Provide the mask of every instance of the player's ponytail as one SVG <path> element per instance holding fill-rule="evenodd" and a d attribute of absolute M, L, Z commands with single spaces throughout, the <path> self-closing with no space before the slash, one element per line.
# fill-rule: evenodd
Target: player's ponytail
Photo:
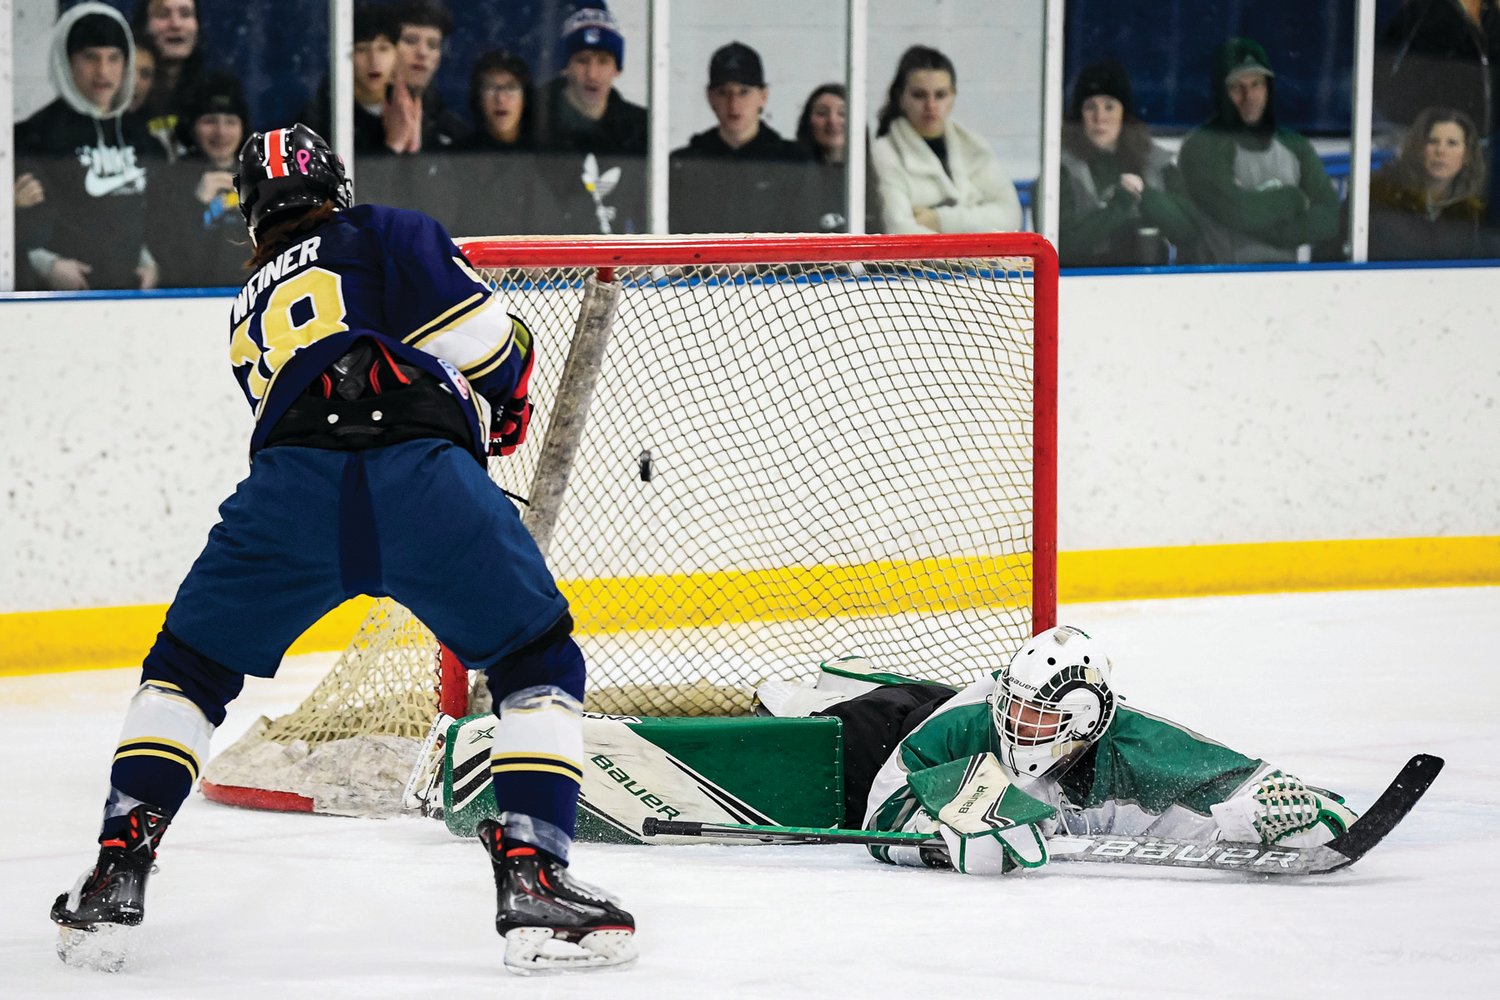
<path fill-rule="evenodd" d="M 285 215 L 266 229 L 255 248 L 254 253 L 246 265 L 247 270 L 255 271 L 299 239 L 304 234 L 328 221 L 338 210 L 338 206 L 329 199 L 322 204 L 299 214 Z"/>

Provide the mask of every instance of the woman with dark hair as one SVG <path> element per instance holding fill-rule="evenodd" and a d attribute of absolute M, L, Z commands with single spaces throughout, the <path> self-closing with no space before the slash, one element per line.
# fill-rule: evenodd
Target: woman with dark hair
<path fill-rule="evenodd" d="M 521 58 L 505 50 L 495 50 L 481 55 L 471 71 L 468 90 L 469 110 L 477 129 L 464 146 L 470 149 L 501 151 L 529 150 L 534 144 L 532 121 L 532 77 L 528 64 Z"/>
<path fill-rule="evenodd" d="M 842 83 L 826 83 L 817 87 L 807 98 L 798 121 L 795 138 L 809 153 L 815 165 L 814 172 L 815 180 L 809 194 L 817 213 L 818 230 L 824 232 L 847 232 L 846 217 L 845 165 L 847 160 L 847 91 Z M 866 194 L 865 233 L 879 232 L 879 216 L 875 209 L 877 185 L 867 159 L 866 170 Z"/>
<path fill-rule="evenodd" d="M 815 161 L 821 164 L 843 164 L 846 158 L 846 142 L 847 92 L 845 86 L 838 83 L 826 83 L 816 88 L 807 98 L 798 121 L 795 140 L 808 149 Z"/>
<path fill-rule="evenodd" d="M 1123 66 L 1112 58 L 1087 65 L 1077 76 L 1063 123 L 1059 200 L 1059 256 L 1063 266 L 1142 266 L 1168 263 L 1167 240 L 1180 246 L 1197 240 L 1198 227 L 1169 152 L 1153 142 L 1148 129 L 1135 113 L 1131 83 Z"/>
<path fill-rule="evenodd" d="M 956 72 L 951 61 L 937 50 L 917 44 L 903 53 L 881 112 L 872 157 L 878 180 L 885 230 L 894 233 L 1015 231 L 1021 224 L 1021 206 L 1013 183 L 1003 175 L 996 157 L 985 140 L 949 118 L 956 94 Z"/>
<path fill-rule="evenodd" d="M 1480 227 L 1485 212 L 1486 172 L 1480 138 L 1474 121 L 1464 112 L 1449 108 L 1431 107 L 1421 111 L 1406 134 L 1396 159 L 1371 178 L 1369 258 L 1373 260 L 1414 260 L 1489 257 L 1497 253 L 1493 238 Z"/>

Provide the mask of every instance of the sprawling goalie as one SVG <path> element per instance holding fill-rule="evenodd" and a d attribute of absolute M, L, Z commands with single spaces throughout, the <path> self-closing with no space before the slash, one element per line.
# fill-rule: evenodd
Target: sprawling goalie
<path fill-rule="evenodd" d="M 1100 643 L 1079 629 L 1061 625 L 1024 643 L 1007 666 L 959 691 L 873 671 L 860 661 L 826 663 L 817 691 L 763 691 L 761 700 L 776 714 L 816 714 L 844 720 L 847 823 L 862 817 L 865 829 L 939 834 L 947 849 L 899 846 L 871 847 L 879 860 L 987 875 L 1043 865 L 1048 859 L 1045 837 L 1056 834 L 1116 834 L 1304 846 L 1328 842 L 1356 818 L 1340 798 L 1166 720 L 1118 703 L 1110 684 L 1110 662 Z M 850 687 L 865 692 L 848 698 Z"/>

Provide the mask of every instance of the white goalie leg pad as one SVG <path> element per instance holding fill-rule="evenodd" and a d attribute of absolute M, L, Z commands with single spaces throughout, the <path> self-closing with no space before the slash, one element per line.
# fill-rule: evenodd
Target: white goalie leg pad
<path fill-rule="evenodd" d="M 198 707 L 170 682 L 151 680 L 142 684 L 130 701 L 114 760 L 145 756 L 160 758 L 179 764 L 188 772 L 190 783 L 196 784 L 208 755 L 214 727 Z M 125 796 L 112 796 L 109 805 L 111 815 L 124 815 L 136 802 Z"/>
<path fill-rule="evenodd" d="M 851 695 L 838 691 L 823 691 L 795 682 L 777 679 L 772 679 L 764 682 L 755 688 L 752 700 L 752 706 L 756 714 L 783 718 L 806 717 L 849 699 Z"/>

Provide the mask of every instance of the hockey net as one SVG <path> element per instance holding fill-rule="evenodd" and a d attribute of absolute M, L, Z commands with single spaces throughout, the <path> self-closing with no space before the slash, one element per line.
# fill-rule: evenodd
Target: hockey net
<path fill-rule="evenodd" d="M 605 240 L 475 240 L 463 245 L 468 260 L 539 339 L 531 393 L 537 405 L 528 443 L 511 457 L 491 460 L 492 479 L 532 505 L 523 512 L 569 601 L 589 671 L 587 709 L 621 715 L 745 714 L 758 682 L 812 677 L 823 659 L 857 653 L 888 669 L 962 685 L 997 667 L 1024 638 L 1052 624 L 1055 615 L 1056 261 L 1050 244 L 1028 233 L 905 237 L 748 237 Z M 440 710 L 456 717 L 470 711 L 470 679 L 405 608 L 380 599 L 332 670 L 294 713 L 262 722 L 209 766 L 203 787 L 215 799 L 253 806 L 338 812 L 381 811 L 397 798 L 417 745 Z M 381 809 L 353 803 L 370 774 Z M 608 347 L 591 367 L 583 343 L 603 335 Z"/>

